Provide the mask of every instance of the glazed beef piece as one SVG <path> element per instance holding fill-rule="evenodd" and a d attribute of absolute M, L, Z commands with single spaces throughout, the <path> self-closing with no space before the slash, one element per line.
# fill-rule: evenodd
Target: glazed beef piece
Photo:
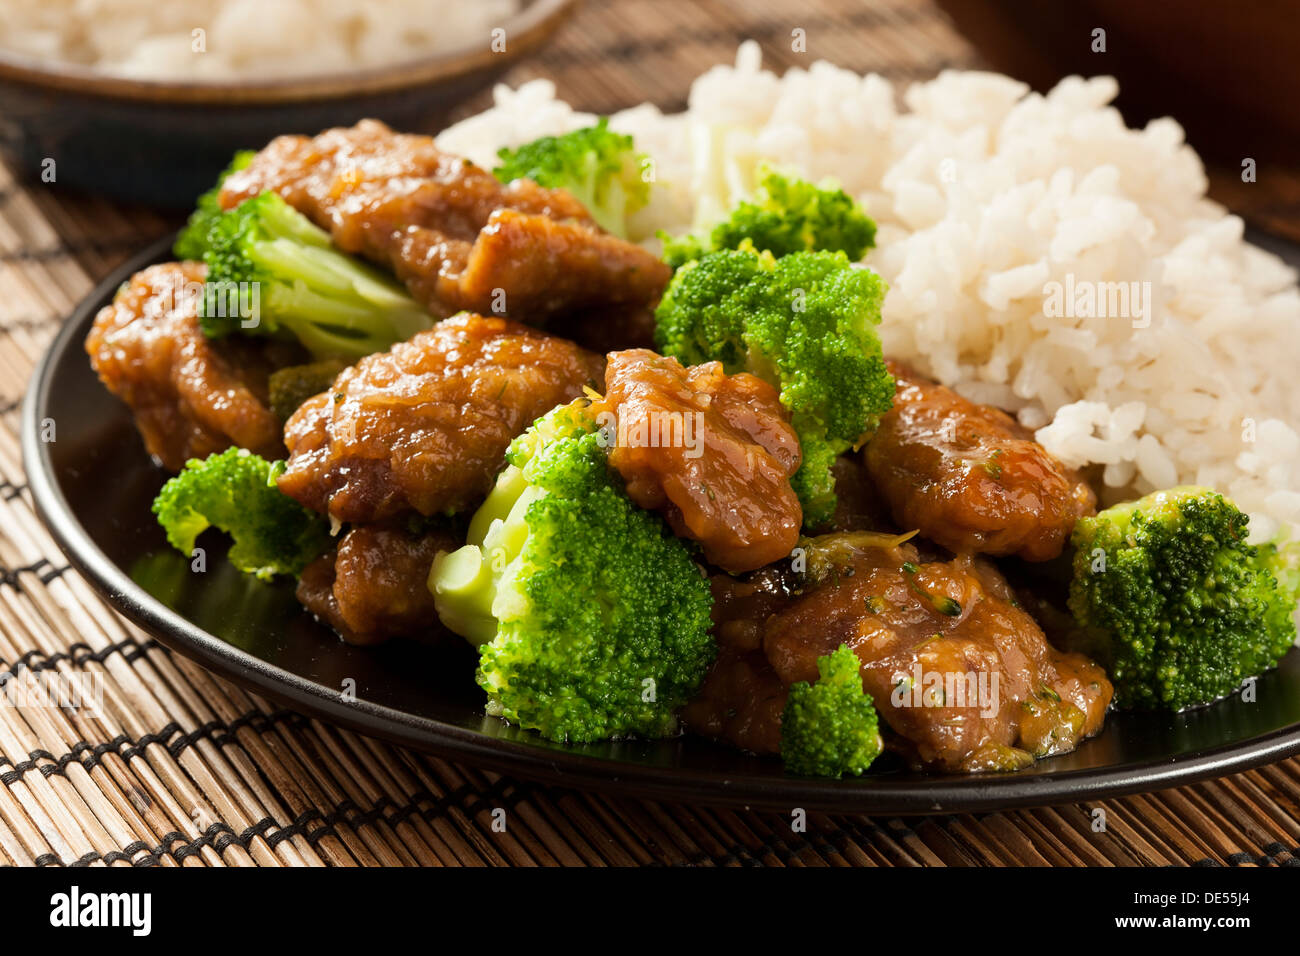
<path fill-rule="evenodd" d="M 108 389 L 130 406 L 148 451 L 170 471 L 179 471 L 190 457 L 202 458 L 235 444 L 272 459 L 284 456 L 279 421 L 268 406 L 267 377 L 276 367 L 297 359 L 296 346 L 237 337 L 212 340 L 200 330 L 197 311 L 205 270 L 198 262 L 158 264 L 135 274 L 96 317 L 85 344 L 92 366 Z"/>
<path fill-rule="evenodd" d="M 836 497 L 836 506 L 831 522 L 830 531 L 886 531 L 897 530 L 887 504 L 876 487 L 867 469 L 863 456 L 849 453 L 841 456 L 832 464 L 831 469 Z"/>
<path fill-rule="evenodd" d="M 464 510 L 486 494 L 502 467 L 508 443 L 543 413 L 582 394 L 583 386 L 600 384 L 603 361 L 573 344 L 509 320 L 465 314 L 446 320 L 383 353 L 372 354 L 338 375 L 331 390 L 307 400 L 286 422 L 284 436 L 290 458 L 278 486 L 306 506 L 345 522 L 364 523 L 412 511 L 427 515 Z"/>
<path fill-rule="evenodd" d="M 1081 656 L 1052 649 L 1036 622 L 1017 604 L 1005 580 L 988 561 L 964 554 L 949 561 L 923 561 L 913 546 L 849 548 L 834 557 L 831 576 L 766 622 L 763 650 L 782 681 L 816 680 L 816 658 L 847 642 L 863 662 L 864 688 L 872 695 L 885 722 L 907 742 L 917 763 L 949 770 L 974 771 L 1020 767 L 1036 758 L 1067 752 L 1100 729 L 1113 690 L 1101 667 Z"/>
<path fill-rule="evenodd" d="M 788 688 L 778 677 L 761 652 L 747 652 L 720 644 L 718 655 L 693 699 L 681 711 L 682 722 L 692 733 L 728 743 L 740 749 L 759 754 L 775 754 L 780 750 L 781 718 L 788 695 Z"/>
<path fill-rule="evenodd" d="M 774 564 L 742 577 L 720 574 L 713 575 L 710 579 L 713 606 L 711 611 L 715 638 L 720 648 L 726 647 L 745 652 L 762 650 L 764 628 L 768 619 L 786 606 L 802 591 L 803 577 L 793 572 L 793 561 Z"/>
<path fill-rule="evenodd" d="M 580 308 L 647 305 L 657 300 L 671 275 L 667 266 L 645 249 L 600 231 L 583 206 L 566 191 L 545 189 L 525 179 L 502 185 L 490 172 L 439 150 L 429 136 L 395 133 L 377 120 L 364 120 L 353 127 L 332 129 L 314 137 L 280 136 L 259 152 L 248 167 L 226 178 L 219 199 L 225 209 L 270 189 L 331 234 L 337 247 L 389 267 L 436 316 L 447 316 L 459 310 L 506 314 L 519 321 L 539 322 L 554 314 Z"/>
<path fill-rule="evenodd" d="M 741 749 L 760 754 L 779 753 L 782 714 L 789 689 L 772 668 L 763 651 L 763 633 L 767 619 L 788 605 L 800 588 L 800 580 L 787 563 L 770 565 L 742 578 L 720 573 L 710 578 L 713 599 L 712 617 L 718 653 L 697 693 L 681 712 L 682 723 L 692 733 L 726 742 Z"/>
<path fill-rule="evenodd" d="M 860 535 L 830 535 L 808 541 L 809 576 L 774 567 L 749 580 L 714 578 L 716 635 L 722 651 L 699 704 L 685 715 L 691 728 L 755 750 L 744 740 L 779 740 L 779 710 L 775 710 L 770 677 L 784 688 L 796 681 L 816 681 L 818 658 L 847 643 L 861 659 L 863 681 L 891 734 L 890 744 L 916 765 L 961 772 L 1016 769 L 1042 757 L 1067 752 L 1101 728 L 1113 689 L 1102 668 L 1081 655 L 1054 650 L 1034 620 L 1019 606 L 1006 582 L 988 561 L 967 555 L 948 560 L 929 560 L 909 543 L 886 547 Z M 753 703 L 747 705 L 742 685 L 754 690 Z"/>
<path fill-rule="evenodd" d="M 1028 560 L 1047 560 L 1059 555 L 1078 518 L 1095 512 L 1096 497 L 1085 481 L 1032 440 L 1030 433 L 1002 411 L 968 401 L 948 388 L 928 382 L 892 361 L 889 367 L 898 384 L 893 410 L 886 414 L 865 452 L 868 469 L 900 528 L 919 529 L 923 535 L 957 553 L 966 551 L 995 555 L 1016 554 Z"/>
<path fill-rule="evenodd" d="M 464 543 L 449 530 L 414 530 L 401 521 L 386 524 L 357 526 L 348 531 L 336 546 L 305 569 L 297 586 L 297 597 L 305 607 L 351 644 L 365 645 L 378 643 L 395 636 L 416 636 L 436 631 L 440 625 L 426 581 L 433 561 L 439 551 L 453 550 Z"/>
<path fill-rule="evenodd" d="M 1095 513 L 1097 500 L 1085 480 L 1049 454 L 1006 412 L 972 402 L 891 362 L 888 368 L 899 385 L 892 410 L 885 415 L 866 450 L 867 468 L 901 528 L 919 528 L 921 534 L 957 553 L 1016 554 L 1031 561 L 1046 561 L 1059 555 L 1078 519 Z"/>
<path fill-rule="evenodd" d="M 641 507 L 662 512 L 676 534 L 699 542 L 708 561 L 730 572 L 749 571 L 789 555 L 798 539 L 803 514 L 789 480 L 802 460 L 797 436 L 774 388 L 748 373 L 726 375 L 717 361 L 685 369 L 678 361 L 647 350 L 628 350 L 607 355 L 605 408 L 617 416 L 617 438 L 608 459 L 624 478 L 629 497 Z"/>

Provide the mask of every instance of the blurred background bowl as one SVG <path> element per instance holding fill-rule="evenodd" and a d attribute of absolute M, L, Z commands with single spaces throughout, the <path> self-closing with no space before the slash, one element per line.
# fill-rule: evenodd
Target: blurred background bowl
<path fill-rule="evenodd" d="M 305 77 L 201 82 L 131 79 L 65 63 L 46 63 L 0 51 L 0 150 L 36 178 L 52 168 L 56 182 L 114 198 L 173 208 L 191 207 L 196 196 L 210 187 L 237 149 L 259 147 L 283 133 L 308 133 L 374 116 L 401 130 L 436 130 L 449 112 L 544 44 L 577 6 L 577 0 L 526 0 L 518 14 L 503 21 L 505 51 L 492 52 L 488 35 L 476 46 L 377 68 L 361 68 Z"/>

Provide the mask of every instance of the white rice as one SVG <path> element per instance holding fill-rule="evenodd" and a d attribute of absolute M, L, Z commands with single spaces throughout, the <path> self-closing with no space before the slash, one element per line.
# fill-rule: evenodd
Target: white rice
<path fill-rule="evenodd" d="M 1230 496 L 1252 515 L 1252 539 L 1263 540 L 1300 521 L 1300 300 L 1295 273 L 1279 258 L 1243 241 L 1243 222 L 1206 198 L 1202 164 L 1171 118 L 1131 131 L 1111 105 L 1118 88 L 1113 78 L 1067 78 L 1045 97 L 1002 75 L 951 71 L 905 90 L 900 112 L 891 83 L 876 75 L 860 76 L 822 61 L 779 77 L 762 70 L 757 45 L 744 44 L 734 66 L 716 67 L 694 81 L 686 113 L 666 115 L 646 104 L 610 118 L 656 161 L 653 200 L 633 221 L 633 238 L 652 244 L 654 230 L 684 231 L 711 223 L 752 186 L 760 159 L 815 179 L 831 177 L 860 199 L 879 225 L 877 245 L 864 260 L 890 283 L 881 330 L 885 350 L 974 399 L 1013 411 L 1047 448 L 1073 466 L 1099 466 L 1107 502 L 1180 483 L 1206 484 Z M 494 107 L 443 132 L 439 143 L 491 167 L 497 148 L 593 123 L 555 98 L 554 85 L 540 79 L 515 90 L 498 87 Z M 1052 288 L 1092 289 L 1109 304 L 1119 282 L 1139 291 L 1150 283 L 1149 310 L 1108 317 L 1056 314 Z"/>
<path fill-rule="evenodd" d="M 396 63 L 428 54 L 475 45 L 488 46 L 492 30 L 520 8 L 520 0 L 279 0 L 0 0 L 0 46 L 35 58 L 82 64 L 115 74 L 140 78 L 194 80 L 295 76 Z"/>

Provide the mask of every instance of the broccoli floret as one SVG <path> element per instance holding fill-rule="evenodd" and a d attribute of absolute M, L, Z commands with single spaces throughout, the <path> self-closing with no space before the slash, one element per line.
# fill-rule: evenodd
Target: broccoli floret
<path fill-rule="evenodd" d="M 781 724 L 781 755 L 788 772 L 804 776 L 840 777 L 845 774 L 862 774 L 883 750 L 873 699 L 863 689 L 859 660 L 848 645 L 842 643 L 837 650 L 818 659 L 819 680 L 814 684 L 799 682 L 791 685 Z"/>
<path fill-rule="evenodd" d="M 1123 707 L 1177 710 L 1215 700 L 1236 690 L 1244 680 L 1271 668 L 1294 643 L 1296 632 L 1292 614 L 1300 597 L 1295 546 L 1246 544 L 1248 517 L 1223 496 L 1203 487 L 1178 487 L 1110 508 L 1077 523 L 1071 540 L 1076 550 L 1068 605 L 1085 636 L 1083 646 L 1106 666 L 1115 687 L 1115 701 Z"/>
<path fill-rule="evenodd" d="M 886 286 L 873 271 L 853 266 L 843 252 L 797 252 L 778 258 L 743 243 L 740 249 L 709 253 L 677 270 L 656 312 L 656 341 L 661 351 L 691 365 L 717 359 L 729 374 L 747 370 L 778 388 L 800 438 L 805 460 L 791 482 L 803 505 L 805 525 L 814 529 L 827 523 L 836 505 L 830 466 L 839 454 L 866 441 L 892 403 L 894 383 L 886 368 L 875 329 Z"/>
<path fill-rule="evenodd" d="M 202 259 L 207 266 L 205 293 L 199 304 L 202 330 L 212 338 L 232 334 L 295 336 L 314 356 L 357 358 L 386 348 L 432 326 L 432 319 L 396 281 L 334 248 L 328 235 L 273 192 L 264 193 L 210 220 Z"/>
<path fill-rule="evenodd" d="M 634 506 L 608 464 L 605 438 L 597 429 L 589 401 L 579 400 L 545 415 L 510 445 L 507 467 L 470 523 L 467 546 L 438 556 L 428 579 L 442 623 L 481 648 L 477 681 L 489 696 L 488 712 L 555 740 L 590 741 L 634 734 L 655 738 L 674 732 L 675 710 L 693 694 L 713 656 L 710 588 L 685 543 L 672 535 L 658 516 Z"/>
<path fill-rule="evenodd" d="M 799 251 L 842 251 L 852 260 L 857 261 L 874 245 L 876 226 L 855 201 L 839 188 L 823 187 L 773 171 L 766 171 L 762 176 L 754 201 L 744 200 L 733 209 L 728 219 L 716 225 L 705 240 L 689 234 L 675 238 L 661 232 L 665 261 L 674 269 L 711 251 L 737 249 L 747 239 L 759 250 L 768 251 L 778 257 Z"/>
<path fill-rule="evenodd" d="M 188 556 L 192 554 L 196 537 L 211 525 L 229 534 L 234 540 L 227 557 L 240 570 L 266 580 L 277 574 L 296 575 L 327 548 L 330 542 L 329 522 L 280 492 L 275 481 L 285 466 L 282 461 L 272 463 L 245 449 L 232 448 L 204 459 L 191 459 L 179 474 L 166 481 L 153 503 L 153 510 L 171 545 Z"/>
<path fill-rule="evenodd" d="M 502 183 L 525 177 L 547 188 L 563 188 L 581 202 L 600 226 L 612 234 L 625 238 L 627 217 L 648 204 L 651 189 L 643 174 L 647 158 L 635 150 L 633 137 L 608 130 L 608 119 L 602 117 L 597 124 L 559 136 L 546 136 L 514 149 L 504 148 L 498 151 L 500 163 L 492 172 Z"/>
<path fill-rule="evenodd" d="M 196 208 L 179 234 L 173 248 L 174 253 L 179 259 L 202 260 L 208 244 L 207 235 L 213 221 L 222 214 L 219 199 L 219 193 L 226 178 L 234 172 L 246 168 L 256 154 L 252 150 L 238 151 L 228 167 L 222 172 L 214 186 L 197 200 Z"/>

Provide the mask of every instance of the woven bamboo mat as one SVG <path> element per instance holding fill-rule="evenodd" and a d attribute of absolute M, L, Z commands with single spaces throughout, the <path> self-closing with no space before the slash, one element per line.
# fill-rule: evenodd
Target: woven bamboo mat
<path fill-rule="evenodd" d="M 61 321 L 98 278 L 128 254 L 176 225 L 152 213 L 22 183 L 0 168 L 0 678 L 32 684 L 42 672 L 100 675 L 106 693 L 103 713 L 0 704 L 0 865 L 175 866 L 673 864 L 810 866 L 1027 865 L 1300 865 L 1300 760 L 1177 790 L 1055 808 L 905 820 L 809 814 L 806 832 L 794 832 L 789 816 L 606 797 L 523 782 L 403 750 L 272 706 L 165 650 L 118 616 L 73 572 L 33 514 L 17 448 L 17 410 L 28 375 Z M 898 79 L 922 78 L 945 66 L 974 64 L 973 53 L 927 3 L 887 0 L 864 4 L 819 0 L 794 17 L 776 0 L 749 2 L 742 15 L 732 4 L 624 0 L 589 4 L 547 53 L 509 78 L 553 77 L 564 97 L 600 113 L 646 99 L 680 108 L 692 75 L 731 55 L 740 36 L 759 38 L 772 64 L 793 64 L 788 39 L 792 24 L 806 28 L 811 52 L 857 70 L 876 69 Z M 507 811 L 505 832 L 492 828 L 497 807 Z M 1098 808 L 1105 811 L 1105 831 L 1093 830 Z"/>

